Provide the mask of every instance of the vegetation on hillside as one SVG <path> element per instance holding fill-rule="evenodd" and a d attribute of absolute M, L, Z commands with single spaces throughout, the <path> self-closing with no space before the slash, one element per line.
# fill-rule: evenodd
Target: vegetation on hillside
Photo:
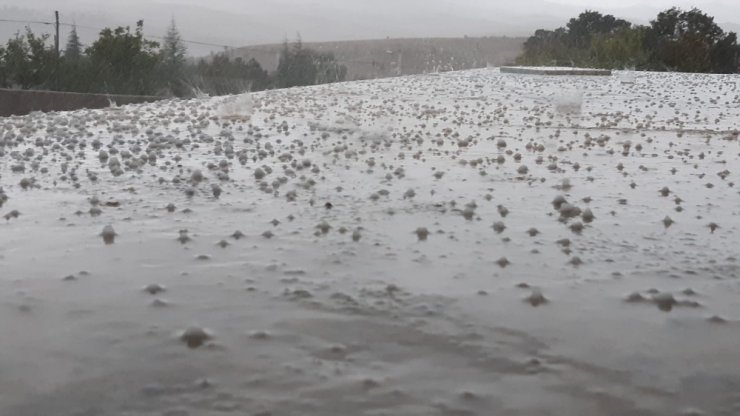
<path fill-rule="evenodd" d="M 275 76 L 275 83 L 277 87 L 284 88 L 307 85 L 328 83 L 342 81 L 346 78 L 347 70 L 346 66 L 339 64 L 331 52 L 320 52 L 305 48 L 300 38 L 290 46 L 286 40 L 281 51 L 279 63 Z"/>
<path fill-rule="evenodd" d="M 273 74 L 268 74 L 255 59 L 232 58 L 226 53 L 215 54 L 208 58 L 188 60 L 186 47 L 173 21 L 161 43 L 147 40 L 143 32 L 143 21 L 139 21 L 133 30 L 129 27 L 107 28 L 101 31 L 98 38 L 88 48 L 82 45 L 74 27 L 71 32 L 64 49 L 58 56 L 47 35 L 37 36 L 28 27 L 24 33 L 19 33 L 0 48 L 0 88 L 36 89 L 90 93 L 125 94 L 187 97 L 202 93 L 220 95 L 262 90 L 277 87 L 291 87 L 343 81 L 346 75 L 346 68 L 337 62 L 333 54 L 316 52 L 303 46 L 300 40 L 289 45 L 286 40 L 279 69 Z"/>
<path fill-rule="evenodd" d="M 572 19 L 563 27 L 553 30 L 538 29 L 524 44 L 524 52 L 518 59 L 518 63 L 528 65 L 588 66 L 601 68 L 710 73 L 734 73 L 740 71 L 740 47 L 737 42 L 737 35 L 733 32 L 726 33 L 714 22 L 714 18 L 695 8 L 688 11 L 672 8 L 662 12 L 647 26 L 636 25 L 627 21 L 593 11 L 587 11 Z"/>

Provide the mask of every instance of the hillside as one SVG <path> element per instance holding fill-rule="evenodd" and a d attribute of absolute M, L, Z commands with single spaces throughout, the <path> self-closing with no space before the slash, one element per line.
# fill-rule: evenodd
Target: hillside
<path fill-rule="evenodd" d="M 524 38 L 514 37 L 466 37 L 461 38 L 389 39 L 311 43 L 306 43 L 305 46 L 316 50 L 333 52 L 339 61 L 348 67 L 348 80 L 380 78 L 391 76 L 417 74 L 442 71 L 481 68 L 488 66 L 499 66 L 509 63 L 521 53 Z M 282 44 L 272 44 L 246 47 L 235 50 L 234 55 L 256 59 L 267 71 L 274 71 L 277 67 Z"/>

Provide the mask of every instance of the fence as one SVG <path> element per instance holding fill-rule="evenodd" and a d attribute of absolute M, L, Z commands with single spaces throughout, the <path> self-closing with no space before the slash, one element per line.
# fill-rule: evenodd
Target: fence
<path fill-rule="evenodd" d="M 55 111 L 68 111 L 86 108 L 102 108 L 110 106 L 112 102 L 118 105 L 158 101 L 165 97 L 147 96 L 119 95 L 92 94 L 49 91 L 27 90 L 0 89 L 0 116 L 23 115 L 36 111 L 46 112 Z"/>

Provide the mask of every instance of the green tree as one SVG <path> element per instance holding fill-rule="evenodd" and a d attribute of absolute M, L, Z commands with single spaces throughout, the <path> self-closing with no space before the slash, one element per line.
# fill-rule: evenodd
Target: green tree
<path fill-rule="evenodd" d="M 275 76 L 276 87 L 283 88 L 312 85 L 341 81 L 346 78 L 347 68 L 338 63 L 333 53 L 329 52 L 323 53 L 304 47 L 300 37 L 291 45 L 285 40 L 281 52 L 278 66 Z"/>
<path fill-rule="evenodd" d="M 298 86 L 315 85 L 317 76 L 317 69 L 313 59 L 313 55 L 310 50 L 304 49 L 300 38 L 290 46 L 286 40 L 282 49 L 276 74 L 276 82 L 278 87 L 283 88 L 288 88 Z"/>
<path fill-rule="evenodd" d="M 5 85 L 26 89 L 35 88 L 45 88 L 51 86 L 56 65 L 56 55 L 54 49 L 46 45 L 48 34 L 37 36 L 27 27 L 24 35 L 19 33 L 8 41 L 4 49 L 2 59 L 4 63 Z"/>
<path fill-rule="evenodd" d="M 6 65 L 4 57 L 5 57 L 5 48 L 0 45 L 0 88 L 8 88 L 8 77 Z"/>
<path fill-rule="evenodd" d="M 574 52 L 572 48 L 568 46 L 567 36 L 568 36 L 566 28 L 559 28 L 553 31 L 541 29 L 536 31 L 524 44 L 524 52 L 517 60 L 520 64 L 531 65 L 568 65 L 573 59 Z"/>
<path fill-rule="evenodd" d="M 714 71 L 718 73 L 737 73 L 740 69 L 740 47 L 738 44 L 737 33 L 731 32 L 717 42 L 711 52 L 711 58 Z"/>
<path fill-rule="evenodd" d="M 651 65 L 653 69 L 673 70 L 683 72 L 706 72 L 729 73 L 738 71 L 738 58 L 740 51 L 738 47 L 736 33 L 726 33 L 714 22 L 714 18 L 695 8 L 685 12 L 675 7 L 662 12 L 652 22 L 646 38 L 646 49 L 653 51 L 651 58 Z"/>
<path fill-rule="evenodd" d="M 604 34 L 595 36 L 592 40 L 591 50 L 591 65 L 601 68 L 616 69 L 637 69 L 645 67 L 648 61 L 649 57 L 643 46 L 647 28 L 639 26 L 622 29 L 616 33 L 609 35 Z"/>
<path fill-rule="evenodd" d="M 267 88 L 269 81 L 268 75 L 256 60 L 252 59 L 246 61 L 242 58 L 238 57 L 232 60 L 226 53 L 214 54 L 210 60 L 200 59 L 198 64 L 190 69 L 192 73 L 188 81 L 192 88 L 211 95 L 237 94 L 252 91 L 257 91 Z"/>
<path fill-rule="evenodd" d="M 3 59 L 6 75 L 6 85 L 10 87 L 23 88 L 29 88 L 33 86 L 31 78 L 31 66 L 29 58 L 29 48 L 24 36 L 17 32 L 14 38 L 9 39 L 4 50 Z"/>
<path fill-rule="evenodd" d="M 160 73 L 164 80 L 166 86 L 172 94 L 179 96 L 185 95 L 188 91 L 185 81 L 185 73 L 187 49 L 184 43 L 173 19 L 162 42 L 162 46 L 160 50 Z"/>
<path fill-rule="evenodd" d="M 64 58 L 69 61 L 76 60 L 81 58 L 83 54 L 83 49 L 79 37 L 77 33 L 76 25 L 73 25 L 68 38 L 66 46 L 64 52 Z"/>
<path fill-rule="evenodd" d="M 571 19 L 566 26 L 570 46 L 580 49 L 586 49 L 590 47 L 593 37 L 600 35 L 612 36 L 623 30 L 632 27 L 631 23 L 622 19 L 618 19 L 611 15 L 603 15 L 598 12 L 588 10 L 580 14 L 577 18 Z"/>
<path fill-rule="evenodd" d="M 316 84 L 321 84 L 337 82 L 341 82 L 346 79 L 347 71 L 347 67 L 339 63 L 332 52 L 327 52 L 323 53 L 314 53 L 314 59 L 317 70 L 316 80 Z"/>
<path fill-rule="evenodd" d="M 119 27 L 113 30 L 107 28 L 101 31 L 99 38 L 85 51 L 90 59 L 93 88 L 99 92 L 123 94 L 141 94 L 146 95 L 155 94 L 159 88 L 155 74 L 159 62 L 158 43 L 144 39 L 143 34 L 143 21 L 138 21 L 134 32 L 132 33 L 129 27 Z"/>
<path fill-rule="evenodd" d="M 672 8 L 659 14 L 649 27 L 635 26 L 624 20 L 591 11 L 587 11 L 570 20 L 566 26 L 552 31 L 539 29 L 524 44 L 524 50 L 517 60 L 519 64 L 536 65 L 586 65 L 607 68 L 635 68 L 667 71 L 730 73 L 737 72 L 740 67 L 740 50 L 735 32 L 726 33 L 715 23 L 713 18 L 695 8 L 689 11 Z"/>
<path fill-rule="evenodd" d="M 59 61 L 58 72 L 56 75 L 56 88 L 63 91 L 82 92 L 89 92 L 91 88 L 89 59 L 84 54 L 83 47 L 77 33 L 76 26 L 73 25 L 67 40 L 63 55 Z"/>

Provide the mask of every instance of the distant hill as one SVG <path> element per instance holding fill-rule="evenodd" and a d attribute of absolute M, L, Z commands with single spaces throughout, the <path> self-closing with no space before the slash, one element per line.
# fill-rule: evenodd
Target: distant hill
<path fill-rule="evenodd" d="M 527 39 L 516 37 L 466 37 L 460 38 L 381 39 L 377 40 L 349 41 L 313 43 L 304 43 L 305 47 L 321 51 L 331 51 L 339 61 L 348 67 L 348 80 L 356 80 L 454 70 L 459 70 L 503 65 L 511 62 L 522 52 L 522 44 Z M 278 64 L 282 44 L 271 44 L 245 47 L 234 50 L 232 55 L 248 58 L 255 58 L 267 71 L 274 71 Z"/>

